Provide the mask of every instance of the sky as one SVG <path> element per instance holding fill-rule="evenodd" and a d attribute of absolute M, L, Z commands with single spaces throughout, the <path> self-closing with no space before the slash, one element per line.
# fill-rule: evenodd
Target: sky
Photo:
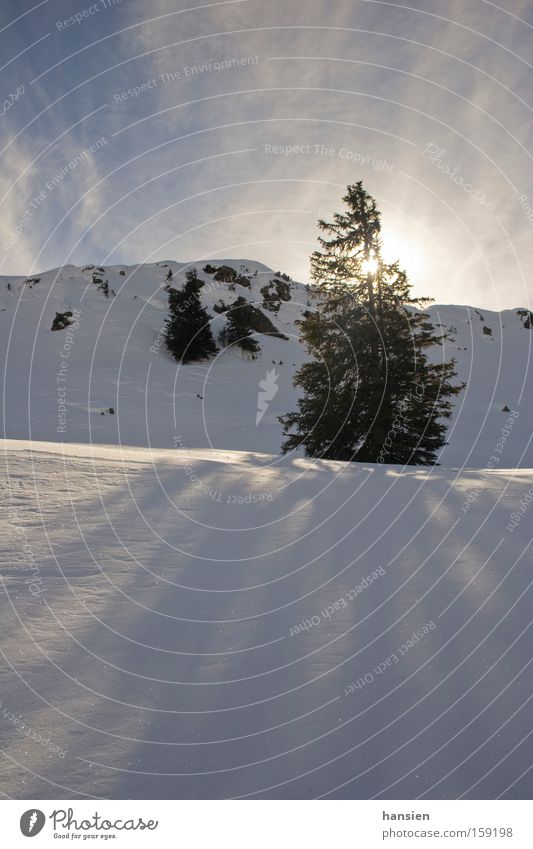
<path fill-rule="evenodd" d="M 1 69 L 4 102 L 0 107 L 0 275 L 26 275 L 68 264 L 132 264 L 170 259 L 199 263 L 210 257 L 258 260 L 303 282 L 309 281 L 309 256 L 317 246 L 317 220 L 341 209 L 346 186 L 361 180 L 381 208 L 385 259 L 399 259 L 418 293 L 442 303 L 470 304 L 491 309 L 531 306 L 533 257 L 532 78 L 533 4 L 528 0 L 411 0 L 405 3 L 370 0 L 229 0 L 208 3 L 197 0 L 78 0 L 3 0 L 0 9 Z"/>

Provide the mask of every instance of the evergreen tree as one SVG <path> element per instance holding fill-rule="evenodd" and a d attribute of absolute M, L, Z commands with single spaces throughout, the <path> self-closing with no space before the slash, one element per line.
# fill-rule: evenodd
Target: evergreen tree
<path fill-rule="evenodd" d="M 219 336 L 220 342 L 226 347 L 233 345 L 239 346 L 244 352 L 249 353 L 253 356 L 261 350 L 259 344 L 252 334 L 249 324 L 247 312 L 247 302 L 244 297 L 239 296 L 226 312 L 227 319 L 226 324 Z"/>
<path fill-rule="evenodd" d="M 202 282 L 197 276 L 196 269 L 186 272 L 186 282 L 181 290 L 169 289 L 169 317 L 166 321 L 165 339 L 167 347 L 175 359 L 183 363 L 206 359 L 217 353 L 217 349 L 210 326 L 210 317 L 206 310 L 202 307 L 199 294 Z"/>
<path fill-rule="evenodd" d="M 420 308 L 431 299 L 413 297 L 407 276 L 398 263 L 384 264 L 381 254 L 380 215 L 375 202 L 359 182 L 348 187 L 344 201 L 347 211 L 333 215 L 333 222 L 319 221 L 321 249 L 311 256 L 312 277 L 320 294 L 318 312 L 307 312 L 301 324 L 303 340 L 313 359 L 298 370 L 294 382 L 303 392 L 296 411 L 281 417 L 286 439 L 281 449 L 285 452 L 302 446 L 307 455 L 334 459 L 419 465 L 434 463 L 441 447 L 445 445 L 446 426 L 443 420 L 450 416 L 452 407 L 450 398 L 463 388 L 449 382 L 456 376 L 453 361 L 434 364 L 428 360 L 426 350 L 441 342 L 442 336 L 436 335 L 427 315 Z"/>

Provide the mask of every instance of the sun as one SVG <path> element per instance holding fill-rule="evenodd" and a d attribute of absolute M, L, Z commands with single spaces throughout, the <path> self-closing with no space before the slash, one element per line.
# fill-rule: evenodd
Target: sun
<path fill-rule="evenodd" d="M 370 257 L 362 262 L 362 271 L 367 274 L 375 274 L 378 269 L 379 265 L 378 260 L 374 257 Z"/>

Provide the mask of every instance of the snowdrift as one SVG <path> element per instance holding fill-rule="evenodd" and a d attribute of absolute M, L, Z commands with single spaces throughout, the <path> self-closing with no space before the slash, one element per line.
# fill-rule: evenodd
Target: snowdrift
<path fill-rule="evenodd" d="M 533 499 L 533 472 L 525 470 L 483 473 L 316 462 L 249 451 L 195 450 L 186 445 L 169 450 L 12 441 L 2 443 L 2 498 L 9 510 L 1 550 L 3 651 L 0 742 L 4 756 L 0 768 L 3 792 L 14 798 L 495 798 L 529 798 L 531 789 L 529 746 L 531 704 L 531 615 L 530 504 Z"/>

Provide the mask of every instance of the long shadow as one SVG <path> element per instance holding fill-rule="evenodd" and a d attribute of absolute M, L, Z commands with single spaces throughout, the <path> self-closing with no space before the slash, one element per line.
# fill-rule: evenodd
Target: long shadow
<path fill-rule="evenodd" d="M 408 741 L 473 683 L 471 662 L 452 672 L 470 649 L 471 639 L 455 640 L 434 661 L 435 640 L 423 642 L 353 699 L 344 696 L 344 686 L 382 656 L 385 660 L 416 626 L 435 617 L 436 607 L 452 603 L 453 617 L 435 629 L 441 646 L 458 620 L 461 626 L 490 587 L 468 586 L 474 559 L 481 567 L 486 548 L 466 554 L 432 593 L 433 559 L 389 601 L 385 600 L 432 553 L 433 533 L 414 539 L 397 559 L 398 537 L 392 535 L 360 560 L 355 559 L 365 540 L 363 529 L 351 530 L 351 506 L 336 519 L 349 533 L 343 546 L 337 546 L 317 565 L 300 571 L 279 596 L 283 579 L 268 583 L 269 558 L 262 558 L 259 572 L 268 582 L 260 591 L 217 593 L 216 619 L 233 620 L 274 609 L 289 600 L 283 611 L 232 624 L 180 622 L 134 606 L 109 585 L 102 591 L 103 576 L 76 577 L 51 606 L 60 617 L 78 612 L 72 601 L 78 595 L 106 621 L 135 636 L 144 635 L 166 652 L 134 646 L 122 637 L 115 637 L 94 619 L 72 627 L 81 647 L 55 624 L 60 671 L 55 671 L 43 693 L 60 706 L 74 706 L 77 719 L 105 732 L 65 726 L 65 741 L 76 739 L 66 764 L 54 764 L 49 774 L 85 793 L 97 788 L 110 797 L 160 798 L 181 797 L 217 798 L 254 792 L 285 798 L 313 796 L 344 783 L 333 795 L 367 798 L 399 780 L 391 797 L 407 786 L 414 797 L 444 775 L 442 761 L 437 755 L 420 779 L 410 772 L 436 749 L 434 728 Z M 154 579 L 138 568 L 111 575 L 125 593 L 138 598 L 141 589 L 151 607 L 171 615 L 202 618 L 205 612 L 194 590 L 183 591 Z M 289 626 L 323 608 L 368 571 L 375 555 L 387 564 L 387 584 L 370 586 L 355 603 L 313 629 L 288 638 Z M 197 587 L 198 561 L 168 560 L 157 545 L 147 548 L 143 561 L 155 573 Z M 126 529 L 139 527 L 137 506 L 113 493 L 114 520 Z M 468 700 L 468 718 L 494 693 L 495 679 L 491 677 L 487 685 L 480 685 Z M 462 719 L 458 708 L 436 723 L 439 746 Z M 292 548 L 297 563 L 316 551 L 317 540 L 311 533 L 306 544 Z M 89 550 L 102 548 L 102 529 L 92 527 L 85 540 Z M 92 657 L 83 646 L 120 667 L 134 661 L 129 676 Z M 153 494 L 140 471 L 138 478 L 143 504 L 150 504 Z M 50 713 L 50 709 L 36 707 L 27 718 L 37 725 Z M 412 514 L 428 514 L 429 504 L 422 496 L 413 503 Z M 417 708 L 413 704 L 451 672 L 451 677 Z M 302 527 L 316 524 L 317 503 L 311 504 Z M 285 639 L 250 653 L 241 650 L 271 641 L 277 634 Z M 42 658 L 27 672 L 41 684 Z M 344 576 L 319 586 L 352 561 L 356 560 Z M 454 492 L 455 508 L 446 501 L 451 516 L 460 511 L 461 495 Z M 120 544 L 105 542 L 112 557 L 120 556 Z M 463 785 L 479 776 L 479 764 L 463 778 Z M 448 748 L 448 765 L 458 763 L 453 743 Z M 81 684 L 105 693 L 110 702 L 81 688 Z M 264 539 L 258 538 L 250 556 L 264 550 Z M 399 740 L 408 742 L 400 757 L 393 756 Z M 491 716 L 491 727 L 503 711 L 500 705 Z M 211 538 L 215 532 L 204 530 L 196 541 Z M 233 684 L 215 683 L 241 677 L 249 680 Z M 189 682 L 184 684 L 159 683 L 152 678 Z M 490 644 L 490 659 L 498 651 L 498 641 Z M 42 782 L 36 779 L 30 789 L 42 790 Z M 292 603 L 296 592 L 308 598 Z M 295 782 L 294 777 L 307 771 L 310 775 Z M 124 706 L 121 702 L 145 705 L 140 708 Z M 243 740 L 208 742 L 241 736 Z M 506 775 L 518 776 L 506 763 Z M 177 655 L 172 651 L 190 651 L 197 654 Z M 169 488 L 175 470 L 167 471 Z M 321 766 L 335 757 L 334 767 Z M 454 553 L 462 541 L 454 537 Z M 457 744 L 465 755 L 465 739 Z M 278 725 L 273 732 L 257 733 Z M 175 533 L 182 538 L 179 522 Z"/>

